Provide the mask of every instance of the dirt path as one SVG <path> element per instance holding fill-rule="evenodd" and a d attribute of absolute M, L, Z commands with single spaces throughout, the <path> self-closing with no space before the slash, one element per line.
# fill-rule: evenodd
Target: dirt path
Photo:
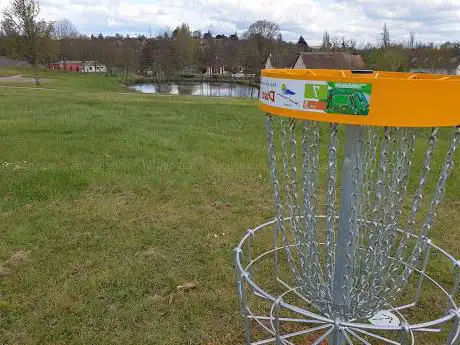
<path fill-rule="evenodd" d="M 0 77 L 0 85 L 4 83 L 12 83 L 31 84 L 35 84 L 36 82 L 35 78 L 31 77 L 27 77 L 20 75 L 16 75 L 12 76 Z M 46 83 L 50 81 L 50 80 L 45 78 L 41 78 L 39 79 L 40 83 Z"/>

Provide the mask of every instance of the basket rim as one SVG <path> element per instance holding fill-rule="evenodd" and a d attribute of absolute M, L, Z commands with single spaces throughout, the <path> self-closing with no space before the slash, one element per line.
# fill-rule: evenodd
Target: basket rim
<path fill-rule="evenodd" d="M 261 71 L 260 100 L 260 109 L 265 112 L 277 115 L 307 120 L 314 120 L 323 122 L 375 126 L 410 127 L 437 127 L 456 126 L 460 125 L 460 103 L 457 98 L 460 93 L 460 76 L 416 73 L 372 71 L 335 70 L 327 69 L 265 69 Z M 330 96 L 331 90 L 343 90 L 347 88 L 356 90 L 356 96 L 350 96 L 348 102 L 342 98 Z M 336 85 L 323 92 L 322 96 L 312 96 L 311 92 L 307 93 L 306 85 L 316 85 L 317 88 L 321 85 Z M 286 88 L 291 92 L 286 94 Z"/>

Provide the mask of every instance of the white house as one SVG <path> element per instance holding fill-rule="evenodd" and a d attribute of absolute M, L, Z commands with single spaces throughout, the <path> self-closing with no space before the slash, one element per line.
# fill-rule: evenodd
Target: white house
<path fill-rule="evenodd" d="M 81 71 L 84 73 L 103 73 L 107 72 L 107 67 L 103 64 L 98 63 L 94 61 L 86 61 L 82 63 L 82 67 Z"/>

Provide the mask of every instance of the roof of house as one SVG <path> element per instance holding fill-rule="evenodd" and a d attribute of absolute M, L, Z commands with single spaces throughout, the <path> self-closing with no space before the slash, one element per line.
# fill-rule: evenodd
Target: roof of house
<path fill-rule="evenodd" d="M 81 61 L 70 61 L 72 60 L 66 61 L 62 61 L 62 60 L 53 64 L 81 64 Z"/>
<path fill-rule="evenodd" d="M 300 58 L 302 58 L 306 68 L 313 69 L 361 69 L 365 68 L 365 63 L 360 55 L 353 55 L 348 53 L 340 52 L 305 52 L 300 54 Z"/>
<path fill-rule="evenodd" d="M 285 54 L 270 54 L 266 60 L 270 59 L 271 67 L 274 68 L 292 68 L 294 65 L 299 55 L 298 53 L 289 53 Z"/>

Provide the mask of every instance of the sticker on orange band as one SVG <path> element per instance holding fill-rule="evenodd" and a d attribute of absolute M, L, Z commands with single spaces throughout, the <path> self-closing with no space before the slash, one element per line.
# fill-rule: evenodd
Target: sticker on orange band
<path fill-rule="evenodd" d="M 369 114 L 372 90 L 372 84 L 341 82 L 285 79 L 262 77 L 261 84 L 260 101 L 264 104 L 275 107 L 308 112 L 366 116 Z"/>

